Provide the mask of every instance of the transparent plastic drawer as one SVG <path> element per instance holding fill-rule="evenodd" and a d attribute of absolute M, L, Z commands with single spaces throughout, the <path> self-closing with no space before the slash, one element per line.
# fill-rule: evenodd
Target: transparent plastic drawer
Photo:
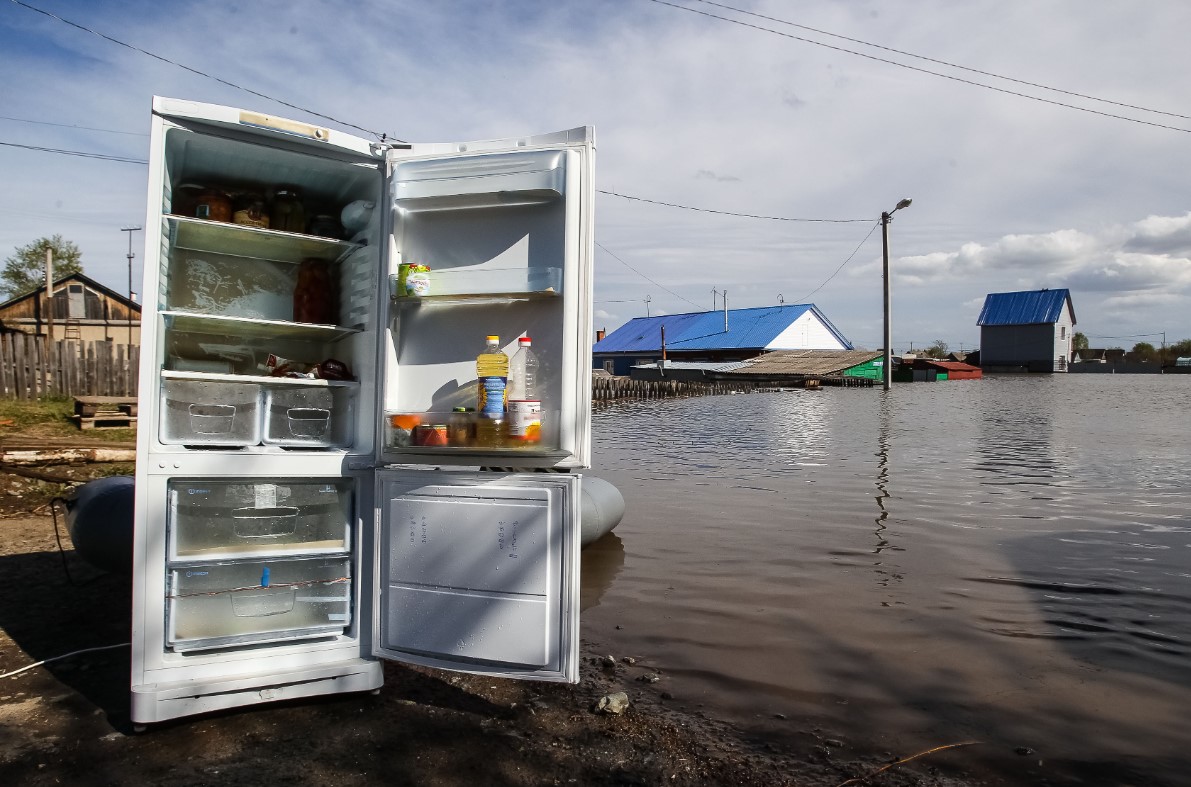
<path fill-rule="evenodd" d="M 171 568 L 167 612 L 167 644 L 177 651 L 227 647 L 251 643 L 289 640 L 342 634 L 352 623 L 352 586 L 350 558 L 340 557 L 201 564 Z"/>
<path fill-rule="evenodd" d="M 257 445 L 262 441 L 259 414 L 260 386 L 247 383 L 183 380 L 162 380 L 162 398 L 160 439 L 163 444 L 244 446 Z"/>
<path fill-rule="evenodd" d="M 321 448 L 347 448 L 352 444 L 352 426 L 354 422 L 354 389 L 346 387 L 327 387 L 306 386 L 302 387 L 279 388 L 264 387 L 264 444 L 290 447 Z"/>
<path fill-rule="evenodd" d="M 287 554 L 345 552 L 350 549 L 350 524 L 353 516 L 351 482 L 341 479 L 330 481 L 299 481 L 266 479 L 247 483 L 203 480 L 174 480 L 168 484 L 170 557 L 174 560 L 234 558 L 281 553 Z"/>

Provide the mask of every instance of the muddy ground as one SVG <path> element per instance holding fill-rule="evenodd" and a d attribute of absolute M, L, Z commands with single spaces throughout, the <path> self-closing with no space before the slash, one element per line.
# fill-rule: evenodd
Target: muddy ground
<path fill-rule="evenodd" d="M 123 647 L 78 654 L 0 680 L 0 785 L 121 785 L 125 784 L 220 785 L 294 784 L 535 785 L 969 785 L 986 783 L 965 773 L 961 750 L 938 752 L 905 764 L 890 764 L 918 752 L 873 752 L 843 731 L 818 729 L 808 720 L 776 718 L 778 733 L 752 734 L 700 711 L 679 708 L 683 688 L 667 676 L 665 666 L 632 661 L 632 654 L 606 652 L 599 632 L 584 629 L 582 682 L 574 686 L 489 679 L 387 664 L 381 692 L 267 705 L 174 722 L 134 734 L 128 719 L 129 651 Z M 77 650 L 129 642 L 130 580 L 91 568 L 72 551 L 64 522 L 56 524 L 66 551 L 61 554 L 44 502 L 67 486 L 0 473 L 0 675 Z M 598 699 L 619 690 L 627 693 L 631 705 L 619 716 L 594 711 Z M 41 467 L 45 473 L 77 478 L 112 473 L 113 467 Z"/>

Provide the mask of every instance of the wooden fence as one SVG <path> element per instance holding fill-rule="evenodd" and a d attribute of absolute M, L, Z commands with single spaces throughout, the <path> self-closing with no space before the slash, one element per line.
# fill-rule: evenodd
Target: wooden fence
<path fill-rule="evenodd" d="M 48 342 L 45 337 L 22 334 L 0 335 L 0 398 L 35 399 L 45 396 L 136 396 L 138 389 L 139 347 L 107 341 L 88 342 L 65 340 Z"/>
<path fill-rule="evenodd" d="M 636 380 L 624 377 L 592 377 L 592 395 L 593 407 L 624 399 L 656 399 L 750 392 L 758 386 L 748 382 L 735 382 L 658 381 Z"/>

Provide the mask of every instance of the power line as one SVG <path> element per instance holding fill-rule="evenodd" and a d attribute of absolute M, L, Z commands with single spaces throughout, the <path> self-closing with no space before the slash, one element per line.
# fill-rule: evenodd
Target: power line
<path fill-rule="evenodd" d="M 1146 112 L 1187 120 L 1191 120 L 1191 116 L 1144 107 L 1102 98 L 1019 79 L 960 65 L 946 61 L 885 46 L 765 15 L 708 0 L 694 0 L 694 1 L 797 28 L 904 56 L 1014 83 L 1050 91 L 1079 98 Z"/>
<path fill-rule="evenodd" d="M 597 242 L 594 244 L 635 273 L 666 292 L 698 309 L 703 310 L 698 305 L 671 290 L 649 277 L 639 271 L 601 244 Z"/>
<path fill-rule="evenodd" d="M 0 120 L 5 120 L 32 124 L 45 125 L 66 128 L 99 132 L 147 137 L 147 133 L 114 130 L 51 122 L 5 116 L 0 116 Z"/>
<path fill-rule="evenodd" d="M 1115 114 L 993 86 L 960 77 L 833 45 L 743 21 L 684 6 L 665 0 L 650 0 L 648 1 L 744 27 L 753 29 L 832 50 L 969 85 L 1046 104 L 1075 110 L 1095 115 L 1178 132 L 1191 134 L 1191 130 L 1145 120 Z"/>
<path fill-rule="evenodd" d="M 881 222 L 876 222 L 865 237 L 851 254 L 837 268 L 827 279 L 814 290 L 796 300 L 797 303 L 804 303 L 812 296 L 822 289 L 851 261 L 872 235 L 878 225 L 879 227 Z"/>
<path fill-rule="evenodd" d="M 149 161 L 145 160 L 87 152 L 43 147 L 7 142 L 0 142 L 0 145 L 37 151 L 101 160 L 142 165 L 147 165 Z"/>
<path fill-rule="evenodd" d="M 22 0 L 10 0 L 15 4 L 111 42 L 202 77 L 210 79 L 230 87 L 308 114 L 326 120 L 373 135 L 379 139 L 385 140 L 387 135 L 326 115 L 305 108 L 229 81 L 140 48 L 96 31 L 78 23 L 71 21 L 52 13 L 28 4 Z M 394 139 L 393 141 L 404 142 Z"/>
<path fill-rule="evenodd" d="M 731 216 L 775 221 L 800 222 L 841 223 L 866 222 L 872 219 L 831 219 L 809 218 L 797 218 L 761 215 L 735 212 L 689 206 L 628 195 L 612 191 L 597 189 L 598 193 L 619 197 L 625 199 L 686 210 Z"/>

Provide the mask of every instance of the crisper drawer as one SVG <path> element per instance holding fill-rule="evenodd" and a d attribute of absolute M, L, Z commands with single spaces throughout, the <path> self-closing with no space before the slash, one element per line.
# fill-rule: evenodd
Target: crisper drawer
<path fill-rule="evenodd" d="M 264 388 L 264 443 L 270 445 L 311 448 L 350 448 L 353 419 L 355 389 L 340 387 L 310 387 Z"/>
<path fill-rule="evenodd" d="M 167 615 L 167 644 L 177 651 L 205 649 L 340 634 L 351 625 L 352 590 L 350 557 L 339 557 L 201 564 L 171 568 Z"/>
<path fill-rule="evenodd" d="M 162 381 L 162 407 L 160 440 L 163 444 L 198 445 L 250 446 L 260 443 L 261 435 L 259 411 L 260 388 L 257 384 L 167 379 Z"/>
<path fill-rule="evenodd" d="M 284 553 L 289 554 L 343 552 L 350 550 L 350 524 L 353 516 L 351 482 L 343 479 L 323 481 L 300 481 L 265 479 L 250 481 L 173 480 L 168 483 L 169 517 L 169 547 L 171 560 L 225 559 Z"/>

